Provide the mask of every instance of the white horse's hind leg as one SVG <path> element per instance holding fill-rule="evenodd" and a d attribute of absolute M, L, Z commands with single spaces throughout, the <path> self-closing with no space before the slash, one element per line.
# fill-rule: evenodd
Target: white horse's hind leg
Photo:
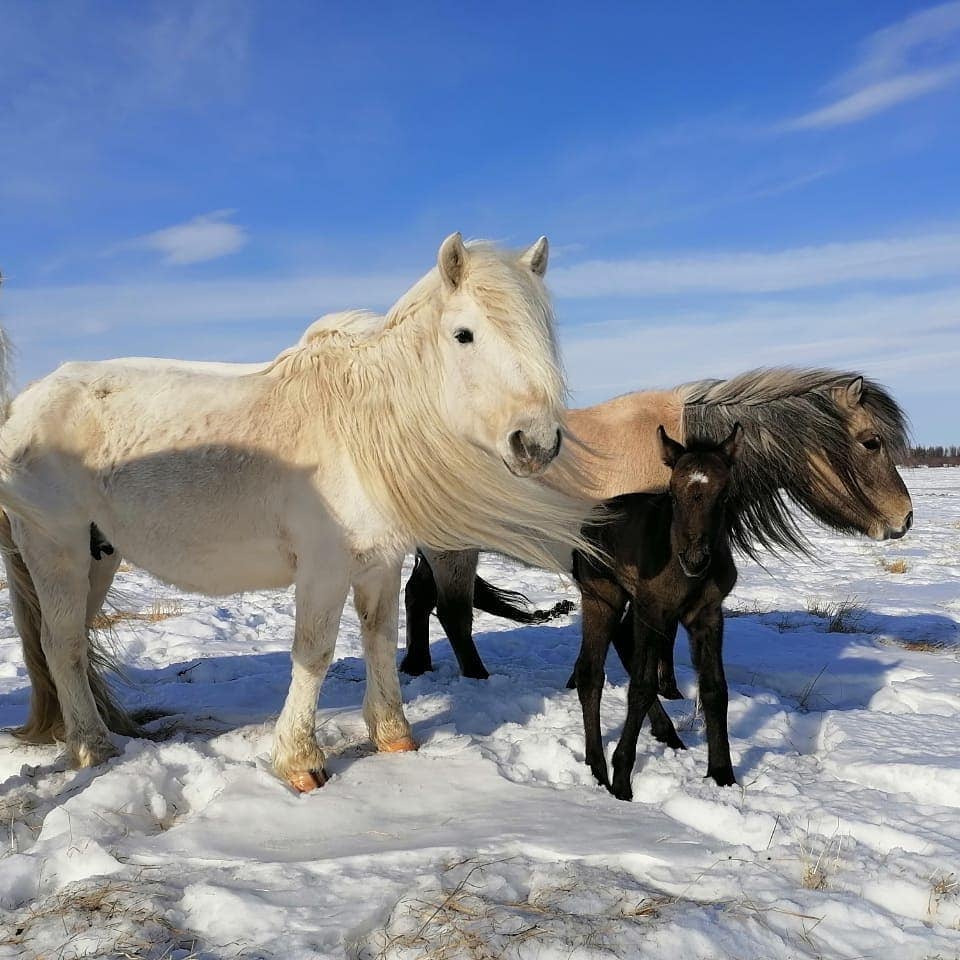
<path fill-rule="evenodd" d="M 292 659 L 292 675 L 287 697 L 276 726 L 273 753 L 273 765 L 276 773 L 302 793 L 325 784 L 324 753 L 317 743 L 315 728 L 317 700 L 322 683 L 333 657 L 342 610 L 348 588 L 346 579 L 331 579 L 329 573 L 312 579 L 298 577 L 296 592 L 296 620 Z"/>
<path fill-rule="evenodd" d="M 88 576 L 88 588 L 86 612 L 86 621 L 88 625 L 95 619 L 100 612 L 113 581 L 122 559 L 118 552 L 111 555 L 104 555 L 98 560 L 90 560 Z"/>
<path fill-rule="evenodd" d="M 88 575 L 90 560 L 87 528 L 83 527 L 68 545 L 55 543 L 34 528 L 24 525 L 21 549 L 24 561 L 34 581 L 42 616 L 41 645 L 55 684 L 64 719 L 67 754 L 71 764 L 78 767 L 93 766 L 117 754 L 96 705 L 88 677 L 86 618 L 90 583 Z"/>
<path fill-rule="evenodd" d="M 363 712 L 369 735 L 379 750 L 391 752 L 414 750 L 417 746 L 404 713 L 396 657 L 398 641 L 398 610 L 402 561 L 393 564 L 369 568 L 354 578 L 354 604 L 360 620 L 366 670 L 366 689 Z"/>

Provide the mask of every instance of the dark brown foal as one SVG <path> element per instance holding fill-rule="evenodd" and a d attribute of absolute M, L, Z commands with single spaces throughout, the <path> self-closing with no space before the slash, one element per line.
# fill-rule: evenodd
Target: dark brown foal
<path fill-rule="evenodd" d="M 668 494 L 631 494 L 608 501 L 617 520 L 593 527 L 589 535 L 609 560 L 604 563 L 576 554 L 573 573 L 581 587 L 583 620 L 581 649 L 575 669 L 575 679 L 583 711 L 587 761 L 597 780 L 623 801 L 632 799 L 631 779 L 639 733 L 644 717 L 650 713 L 653 736 L 675 748 L 684 747 L 658 698 L 658 662 L 672 645 L 677 623 L 684 624 L 690 636 L 693 661 L 697 670 L 708 739 L 708 774 L 721 786 L 735 784 L 727 732 L 727 687 L 722 663 L 723 601 L 735 585 L 737 573 L 730 548 L 725 510 L 730 473 L 743 433 L 738 423 L 728 438 L 718 445 L 692 444 L 687 448 L 669 438 L 661 426 L 658 431 L 664 462 L 673 469 Z M 609 779 L 600 730 L 600 706 L 607 650 L 616 637 L 629 602 L 634 644 L 626 652 L 630 676 L 627 720 L 613 758 L 613 780 Z"/>

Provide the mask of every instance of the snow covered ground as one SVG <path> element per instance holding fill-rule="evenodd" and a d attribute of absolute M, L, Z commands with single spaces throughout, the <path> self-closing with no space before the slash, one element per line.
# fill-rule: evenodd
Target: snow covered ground
<path fill-rule="evenodd" d="M 705 779 L 705 736 L 692 699 L 667 705 L 690 750 L 678 754 L 641 735 L 633 804 L 620 803 L 594 784 L 584 764 L 579 702 L 563 687 L 578 646 L 578 617 L 525 629 L 478 614 L 478 643 L 492 677 L 486 682 L 459 679 L 448 644 L 437 642 L 434 674 L 404 682 L 408 713 L 423 747 L 416 755 L 375 755 L 366 744 L 360 713 L 363 673 L 356 618 L 348 611 L 318 712 L 321 737 L 332 748 L 331 781 L 323 790 L 299 797 L 271 775 L 267 761 L 274 722 L 287 686 L 294 605 L 288 591 L 212 600 L 178 595 L 135 570 L 121 573 L 116 608 L 159 615 L 157 620 L 120 620 L 115 632 L 135 685 L 122 691 L 127 705 L 169 711 L 151 727 L 167 739 L 126 741 L 124 755 L 98 770 L 66 771 L 55 748 L 27 747 L 0 733 L 0 957 L 180 957 L 539 958 L 858 958 L 956 960 L 960 947 L 960 469 L 906 471 L 918 524 L 906 540 L 885 544 L 836 537 L 810 526 L 820 560 L 742 564 L 740 584 L 731 599 L 724 656 L 731 686 L 730 729 L 738 788 L 721 789 Z M 12 726 L 25 716 L 28 690 L 5 598 L 0 596 L 0 726 Z M 489 559 L 484 574 L 545 604 L 576 592 L 554 576 Z M 625 712 L 625 675 L 611 660 L 602 716 L 609 739 L 616 737 Z M 678 645 L 678 680 L 688 695 L 696 689 L 684 640 Z"/>

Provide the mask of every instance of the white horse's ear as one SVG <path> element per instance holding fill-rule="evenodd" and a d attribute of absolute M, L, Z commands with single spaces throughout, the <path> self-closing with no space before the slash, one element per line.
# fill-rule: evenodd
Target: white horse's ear
<path fill-rule="evenodd" d="M 859 405 L 862 399 L 863 385 L 863 376 L 858 376 L 846 387 L 845 398 L 847 404 L 851 409 Z"/>
<path fill-rule="evenodd" d="M 520 263 L 528 267 L 535 275 L 543 277 L 547 269 L 549 254 L 549 244 L 546 236 L 542 236 L 520 255 Z"/>
<path fill-rule="evenodd" d="M 460 232 L 455 232 L 447 237 L 441 245 L 438 254 L 438 266 L 440 274 L 446 287 L 451 291 L 456 290 L 462 282 L 466 264 L 467 252 Z"/>

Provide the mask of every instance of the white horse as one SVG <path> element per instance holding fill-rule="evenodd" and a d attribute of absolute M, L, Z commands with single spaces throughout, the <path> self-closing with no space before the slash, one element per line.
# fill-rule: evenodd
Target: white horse
<path fill-rule="evenodd" d="M 334 649 L 343 604 L 351 585 L 361 626 L 368 679 L 363 712 L 371 739 L 381 751 L 416 749 L 403 711 L 395 659 L 401 562 L 415 543 L 450 550 L 480 544 L 534 563 L 549 563 L 539 542 L 557 540 L 576 544 L 590 505 L 530 481 L 554 459 L 560 446 L 564 388 L 554 337 L 552 308 L 542 281 L 548 254 L 545 237 L 518 256 L 484 243 L 466 245 L 456 233 L 441 244 L 437 266 L 400 299 L 384 319 L 356 313 L 316 322 L 298 344 L 267 365 L 229 366 L 140 359 L 68 364 L 24 391 L 12 404 L 0 434 L 0 505 L 11 515 L 7 554 L 13 610 L 34 687 L 29 732 L 47 740 L 61 721 L 69 759 L 75 766 L 95 765 L 116 753 L 90 687 L 86 624 L 102 603 L 121 555 L 167 582 L 208 595 L 296 585 L 296 617 L 291 685 L 276 727 L 273 761 L 277 774 L 302 791 L 324 783 L 324 755 L 315 738 L 316 699 Z M 116 547 L 117 554 L 94 561 L 90 554 L 90 523 Z M 41 696 L 44 674 L 54 682 L 55 696 Z"/>

